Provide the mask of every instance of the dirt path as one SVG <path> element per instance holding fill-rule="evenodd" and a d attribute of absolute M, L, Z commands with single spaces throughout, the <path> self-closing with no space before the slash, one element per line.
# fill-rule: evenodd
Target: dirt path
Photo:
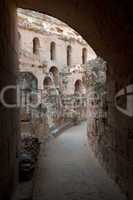
<path fill-rule="evenodd" d="M 73 127 L 66 131 L 61 135 L 54 139 L 44 148 L 43 144 L 40 155 L 39 166 L 36 173 L 36 179 L 33 198 L 35 200 L 125 200 L 125 198 L 120 192 L 116 185 L 108 177 L 104 171 L 100 166 L 94 157 L 89 148 L 88 141 L 87 143 L 86 123 L 82 123 L 81 125 Z"/>

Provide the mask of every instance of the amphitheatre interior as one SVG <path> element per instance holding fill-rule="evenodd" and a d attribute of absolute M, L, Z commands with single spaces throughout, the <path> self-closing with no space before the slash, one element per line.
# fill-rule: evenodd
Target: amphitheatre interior
<path fill-rule="evenodd" d="M 114 0 L 110 1 L 87 0 L 83 1 L 77 0 L 73 0 L 69 2 L 66 0 L 40 0 L 36 1 L 32 0 L 2 0 L 0 4 L 0 9 L 2 17 L 0 19 L 0 52 L 1 56 L 0 81 L 0 163 L 0 200 L 7 199 L 17 199 L 16 192 L 19 185 L 19 179 L 20 159 L 23 160 L 25 156 L 20 158 L 21 147 L 21 137 L 25 138 L 29 132 L 28 136 L 38 138 L 33 142 L 41 147 L 39 156 L 39 146 L 36 153 L 39 159 L 40 164 L 44 161 L 46 165 L 40 165 L 39 174 L 37 171 L 37 179 L 33 193 L 33 199 L 44 199 L 45 193 L 50 186 L 55 189 L 48 192 L 46 199 L 98 199 L 121 200 L 125 199 L 132 200 L 133 196 L 132 185 L 133 187 L 133 125 L 132 121 L 133 117 L 133 87 L 132 48 L 133 44 L 132 13 L 132 3 L 122 0 L 120 4 Z M 61 28 L 53 26 L 51 31 L 56 31 L 56 35 L 44 30 L 49 27 L 49 22 L 42 24 L 41 19 L 38 24 L 32 20 L 28 11 L 27 12 L 29 23 L 24 18 L 24 9 L 40 12 L 40 16 L 44 15 L 61 20 L 61 25 L 65 28 L 67 23 L 74 31 L 64 36 Z M 82 164 L 86 161 L 87 154 L 91 160 L 91 151 L 94 158 L 91 163 L 92 169 L 92 177 L 88 172 L 87 166 Z M 25 105 L 22 109 L 17 103 L 16 93 L 18 91 L 13 88 L 18 85 L 21 92 L 21 97 L 20 102 Z M 43 156 L 45 140 L 50 141 L 49 150 L 45 159 Z M 9 86 L 11 86 L 10 90 L 5 94 L 4 99 L 7 104 L 4 105 L 2 100 L 3 90 Z M 73 173 L 78 174 L 78 162 L 82 172 L 81 179 L 76 179 Z M 72 173 L 64 174 L 70 171 L 67 161 L 67 157 L 71 159 L 70 165 L 76 166 L 72 169 Z M 49 132 L 54 134 L 55 142 L 59 145 L 51 144 L 51 136 L 49 136 Z M 86 139 L 81 146 L 81 142 L 84 139 L 79 136 L 86 130 Z M 47 186 L 43 192 L 44 179 L 45 168 L 46 170 L 46 180 Z M 62 128 L 64 133 L 58 135 L 58 128 Z M 19 7 L 21 11 L 18 20 L 17 11 Z M 81 191 L 77 184 L 81 181 Z M 71 188 L 66 188 L 72 180 Z M 70 178 L 58 179 L 70 175 Z M 60 194 L 59 185 L 63 188 Z M 106 189 L 101 188 L 103 182 Z M 77 141 L 78 147 L 73 148 Z M 89 145 L 88 153 L 87 152 L 86 145 Z M 96 159 L 99 165 L 94 165 Z M 88 123 L 84 126 L 84 119 Z M 67 146 L 66 140 L 69 144 L 69 150 Z M 77 132 L 77 138 L 73 133 Z M 27 160 L 31 159 L 28 154 Z M 86 180 L 85 189 L 83 186 Z M 9 109 L 8 105 L 13 105 Z M 100 175 L 99 170 L 103 170 Z M 48 158 L 52 158 L 50 162 Z M 55 164 L 55 168 L 51 167 Z M 55 177 L 53 174 L 55 169 Z M 71 196 L 74 190 L 74 195 Z"/>

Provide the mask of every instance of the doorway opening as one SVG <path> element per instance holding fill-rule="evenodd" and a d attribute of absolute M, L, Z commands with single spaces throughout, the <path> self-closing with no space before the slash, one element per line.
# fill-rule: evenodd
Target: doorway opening
<path fill-rule="evenodd" d="M 36 89 L 37 104 L 28 107 L 30 129 L 28 128 L 26 135 L 31 137 L 33 136 L 43 142 L 48 137 L 57 135 L 62 131 L 73 125 L 77 125 L 80 131 L 80 123 L 87 120 L 89 123 L 88 136 L 90 133 L 90 145 L 92 145 L 93 140 L 93 136 L 97 133 L 98 127 L 101 117 L 96 120 L 96 119 L 100 112 L 106 121 L 107 117 L 107 110 L 103 110 L 102 106 L 107 103 L 106 100 L 106 63 L 103 59 L 98 57 L 92 49 L 87 43 L 79 34 L 64 23 L 52 17 L 32 11 L 20 9 L 18 9 L 18 31 L 21 35 L 20 50 L 20 54 L 19 58 L 20 64 L 19 68 L 21 73 L 25 71 L 29 74 L 31 73 L 35 75 L 37 81 L 33 81 L 29 84 L 26 77 L 26 83 L 28 87 Z M 45 71 L 41 69 L 45 66 Z M 20 132 L 24 132 L 22 128 Z M 87 128 L 86 130 L 86 137 L 87 135 Z M 105 126 L 102 128 L 102 132 Z M 72 129 L 76 131 L 78 129 Z"/>

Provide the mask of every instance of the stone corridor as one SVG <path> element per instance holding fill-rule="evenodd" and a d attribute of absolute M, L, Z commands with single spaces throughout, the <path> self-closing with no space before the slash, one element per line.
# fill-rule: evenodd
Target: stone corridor
<path fill-rule="evenodd" d="M 125 197 L 121 193 L 117 187 L 110 178 L 106 175 L 105 171 L 101 168 L 96 159 L 94 158 L 87 141 L 86 123 L 82 123 L 81 125 L 75 126 L 69 129 L 59 136 L 53 139 L 45 146 L 42 144 L 38 167 L 35 174 L 35 178 L 33 199 L 36 200 L 82 200 L 125 200 Z"/>

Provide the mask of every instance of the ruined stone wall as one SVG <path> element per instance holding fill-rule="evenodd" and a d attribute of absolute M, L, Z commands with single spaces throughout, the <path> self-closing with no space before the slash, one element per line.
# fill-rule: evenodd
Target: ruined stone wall
<path fill-rule="evenodd" d="M 132 162 L 133 164 L 132 156 L 133 148 L 132 150 L 133 141 L 132 132 L 133 128 L 132 123 L 132 118 L 119 111 L 116 107 L 115 102 L 115 96 L 122 88 L 126 88 L 127 84 L 131 84 L 128 79 L 128 76 L 118 78 L 116 74 L 112 68 L 108 66 L 107 73 L 106 92 L 105 98 L 100 101 L 94 103 L 94 105 L 89 106 L 91 104 L 88 104 L 88 114 L 93 110 L 96 114 L 92 117 L 88 116 L 88 132 L 89 142 L 91 146 L 94 153 L 108 173 L 116 182 L 127 195 L 130 196 L 131 187 L 129 190 L 129 184 L 132 185 L 133 176 L 132 169 Z M 119 97 L 120 106 L 126 110 L 128 103 L 126 93 L 125 96 Z"/>
<path fill-rule="evenodd" d="M 86 45 L 79 44 L 76 40 L 72 42 L 70 41 L 65 41 L 61 38 L 60 38 L 56 35 L 46 33 L 42 34 L 38 33 L 34 31 L 24 30 L 26 29 L 19 28 L 20 36 L 21 34 L 20 47 L 20 60 L 19 58 L 20 64 L 20 70 L 23 71 L 32 72 L 34 75 L 38 80 L 38 89 L 43 89 L 43 82 L 49 71 L 52 66 L 58 67 L 57 68 L 60 73 L 66 66 L 69 68 L 69 66 L 67 66 L 67 46 L 70 45 L 72 46 L 72 51 L 71 66 L 78 65 L 82 64 L 82 50 L 85 46 L 88 50 L 88 59 L 91 59 L 94 55 L 92 57 L 91 53 L 89 54 L 90 50 L 90 46 Z M 33 55 L 33 38 L 36 38 L 35 37 L 39 38 L 40 42 L 39 55 Z M 56 44 L 56 59 L 52 61 L 50 59 L 50 44 L 53 40 Z M 78 77 L 72 76 L 71 81 L 75 81 L 79 78 L 80 80 L 83 76 Z M 69 87 L 69 93 L 72 89 L 72 92 L 74 88 L 70 88 L 70 86 L 74 87 L 70 83 L 68 89 Z"/>
<path fill-rule="evenodd" d="M 108 91 L 107 95 L 108 109 L 108 115 L 107 124 L 105 124 L 105 126 L 107 134 L 105 133 L 104 139 L 103 148 L 102 153 L 105 153 L 104 154 L 108 160 L 105 159 L 105 166 L 109 173 L 115 180 L 120 186 L 125 193 L 129 196 L 130 196 L 131 187 L 129 190 L 129 184 L 133 185 L 133 166 L 132 168 L 133 160 L 133 155 L 132 157 L 133 150 L 132 145 L 133 147 L 133 132 L 132 117 L 130 117 L 119 111 L 116 107 L 114 102 L 115 96 L 120 90 L 125 88 L 132 83 L 128 80 L 128 76 L 126 76 L 126 73 L 121 77 L 118 78 L 116 73 L 110 67 L 109 70 L 108 68 L 110 77 L 108 77 L 107 91 Z M 126 107 L 124 108 L 126 111 L 128 103 L 128 97 L 125 93 L 125 95 L 120 97 L 119 100 L 120 101 L 122 100 L 120 107 Z M 109 146 L 105 152 L 105 146 Z M 130 108 L 131 110 L 132 108 L 132 104 Z M 124 101 L 122 99 L 124 96 Z"/>
<path fill-rule="evenodd" d="M 18 136 L 19 126 L 18 128 L 19 120 L 18 111 L 14 108 L 7 108 L 0 103 L 0 200 L 6 199 L 10 199 L 12 193 L 16 182 L 17 166 L 16 158 L 17 154 L 16 154 L 18 143 L 18 139 L 17 141 Z M 16 37 L 17 39 L 16 28 L 16 11 L 15 4 L 11 1 L 5 0 L 0 1 L 0 10 L 1 14 L 0 23 L 0 75 L 0 92 L 6 85 L 12 85 L 16 84 L 17 58 L 17 44 Z M 9 104 L 14 104 L 16 100 L 16 96 L 14 91 L 10 90 L 7 94 L 5 99 Z"/>
<path fill-rule="evenodd" d="M 76 41 L 70 41 L 72 40 L 67 41 L 63 40 L 64 39 L 60 37 L 51 33 L 41 33 L 43 34 L 38 33 L 33 30 L 33 31 L 18 28 L 21 36 L 21 47 L 22 51 L 23 51 L 29 55 L 28 60 L 23 59 L 22 61 L 25 62 L 27 61 L 29 64 L 33 64 L 36 66 L 42 65 L 42 63 L 46 63 L 47 67 L 47 70 L 49 70 L 51 66 L 57 66 L 59 70 L 59 71 L 64 68 L 67 64 L 67 46 L 70 45 L 72 46 L 72 52 L 71 65 L 82 64 L 82 48 L 88 48 L 88 59 L 92 58 L 91 57 L 89 54 L 90 48 L 86 43 L 86 45 L 80 44 L 75 40 Z M 34 57 L 33 54 L 33 40 L 35 37 L 39 38 L 40 42 L 40 47 L 39 52 L 40 52 L 38 57 Z M 55 42 L 56 44 L 56 56 L 55 60 L 51 61 L 50 58 L 50 44 L 51 42 Z M 33 61 L 34 59 L 34 63 Z"/>
<path fill-rule="evenodd" d="M 61 125 L 62 119 L 64 115 L 65 106 L 67 107 L 67 112 L 71 112 L 74 108 L 73 104 L 72 108 L 68 105 L 63 105 L 63 100 L 64 96 L 74 95 L 75 89 L 75 82 L 78 80 L 82 81 L 84 74 L 84 69 L 82 65 L 83 58 L 82 53 L 83 48 L 87 48 L 87 57 L 86 62 L 96 56 L 94 52 L 88 44 L 84 41 L 80 42 L 76 39 L 67 38 L 64 34 L 56 34 L 53 32 L 43 31 L 41 26 L 43 22 L 42 21 L 40 25 L 36 17 L 35 12 L 32 19 L 36 19 L 36 23 L 38 23 L 38 30 L 36 30 L 36 26 L 34 23 L 26 22 L 21 23 L 20 16 L 18 16 L 18 31 L 20 40 L 19 41 L 19 64 L 20 72 L 28 72 L 32 73 L 34 77 L 37 81 L 37 85 L 38 99 L 44 106 L 46 106 L 47 111 L 48 123 L 49 128 L 56 126 Z M 52 66 L 57 68 L 58 83 L 57 86 L 54 82 L 54 79 L 49 72 Z M 34 38 L 39 38 L 39 46 L 38 53 L 34 55 L 33 48 L 33 42 Z M 71 61 L 70 66 L 67 66 L 67 47 L 71 44 Z M 55 44 L 55 59 L 51 61 L 51 53 L 50 46 L 53 41 Z M 44 85 L 44 81 L 46 77 L 50 78 L 52 82 L 51 87 L 50 84 L 46 90 Z M 60 24 L 59 26 L 63 32 L 63 28 Z M 66 24 L 67 30 L 71 29 Z M 28 20 L 28 16 L 25 14 L 26 20 Z M 85 111 L 83 114 L 83 118 L 85 118 Z M 86 94 L 85 87 L 83 94 Z M 43 93 L 46 93 L 45 97 L 43 97 Z M 57 99 L 52 101 L 51 103 L 52 98 Z M 70 33 L 67 35 L 70 37 Z M 55 98 L 51 97 L 55 95 Z M 80 106 L 82 108 L 82 102 Z M 22 133 L 24 131 L 21 129 Z M 36 130 L 39 132 L 39 129 Z M 66 82 L 66 84 L 63 83 Z"/>
<path fill-rule="evenodd" d="M 77 72 L 73 72 L 69 74 L 64 76 L 64 81 L 68 82 L 67 83 L 63 85 L 63 89 L 62 91 L 63 95 L 73 95 L 74 93 L 75 87 L 75 83 L 77 80 L 81 80 L 82 82 L 84 75 L 84 73 L 79 71 Z M 84 95 L 86 92 L 86 91 L 87 90 L 83 90 Z M 85 89 L 85 85 L 84 88 Z"/>

